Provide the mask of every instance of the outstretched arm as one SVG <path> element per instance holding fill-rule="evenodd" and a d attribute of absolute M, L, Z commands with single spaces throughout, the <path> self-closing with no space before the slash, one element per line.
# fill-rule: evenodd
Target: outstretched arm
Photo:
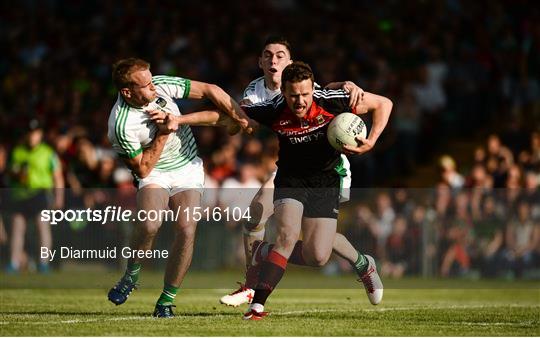
<path fill-rule="evenodd" d="M 202 126 L 219 126 L 226 127 L 229 134 L 233 135 L 239 132 L 241 128 L 238 123 L 229 116 L 217 110 L 211 110 L 199 111 L 183 115 L 176 116 L 162 112 L 164 111 L 155 110 L 148 112 L 151 120 L 157 123 L 164 123 L 165 119 L 168 117 L 173 125 L 172 127 L 170 123 L 171 129 L 176 129 L 179 125 Z M 257 123 L 250 119 L 250 125 L 257 129 Z"/>
<path fill-rule="evenodd" d="M 195 81 L 191 81 L 191 89 L 188 97 L 198 99 L 207 98 L 214 103 L 218 110 L 226 114 L 232 118 L 232 120 L 239 124 L 246 132 L 251 133 L 251 129 L 253 128 L 252 122 L 246 115 L 237 102 L 230 97 L 223 89 L 216 85 Z"/>
<path fill-rule="evenodd" d="M 372 149 L 388 122 L 393 105 L 392 101 L 386 97 L 366 92 L 365 91 L 364 97 L 360 104 L 356 106 L 355 111 L 356 114 L 364 114 L 370 111 L 373 113 L 373 122 L 372 127 L 367 139 L 361 137 L 357 137 L 358 145 L 357 147 L 346 145 L 343 148 L 345 153 L 349 155 L 356 154 L 362 154 Z"/>

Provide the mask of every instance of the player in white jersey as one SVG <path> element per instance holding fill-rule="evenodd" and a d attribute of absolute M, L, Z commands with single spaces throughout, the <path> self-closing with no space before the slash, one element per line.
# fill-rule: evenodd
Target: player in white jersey
<path fill-rule="evenodd" d="M 250 302 L 254 294 L 254 288 L 257 282 L 258 269 L 251 269 L 253 248 L 263 241 L 265 233 L 265 225 L 274 211 L 273 202 L 274 172 L 263 185 L 253 200 L 250 207 L 252 217 L 249 222 L 244 223 L 244 245 L 246 260 L 246 269 L 245 284 L 241 283 L 238 289 L 227 295 L 221 297 L 220 302 L 227 305 L 236 306 Z M 252 81 L 245 90 L 240 104 L 255 104 L 270 100 L 281 94 L 281 77 L 283 69 L 292 63 L 290 44 L 283 37 L 269 37 L 265 42 L 259 61 L 259 66 L 263 71 L 264 75 Z M 333 251 L 354 265 L 360 256 L 343 234 L 337 233 L 334 242 Z M 344 82 L 333 82 L 325 87 L 329 89 L 344 89 L 350 96 L 350 108 L 356 107 L 363 99 L 364 91 L 349 81 Z M 344 202 L 349 199 L 351 180 L 350 163 L 345 155 L 341 155 L 344 173 L 343 182 L 340 197 L 340 202 Z M 315 88 L 320 88 L 319 84 L 315 84 Z"/>
<path fill-rule="evenodd" d="M 113 148 L 125 162 L 136 179 L 138 188 L 137 197 L 137 209 L 146 211 L 183 208 L 192 209 L 199 206 L 204 182 L 204 173 L 201 159 L 197 155 L 197 149 L 194 138 L 189 126 L 177 126 L 182 116 L 173 99 L 209 99 L 220 109 L 245 129 L 249 128 L 249 120 L 235 101 L 219 87 L 209 84 L 171 76 L 152 76 L 149 63 L 140 59 L 131 58 L 118 61 L 113 67 L 113 81 L 119 92 L 117 100 L 111 111 L 108 123 L 108 135 Z M 174 317 L 172 310 L 174 298 L 191 262 L 193 250 L 196 222 L 185 217 L 180 217 L 174 222 L 175 234 L 168 257 L 164 281 L 163 291 L 156 304 L 154 317 Z M 124 303 L 138 281 L 141 259 L 137 256 L 129 259 L 127 269 L 123 277 L 109 292 L 108 299 L 117 305 Z M 150 250 L 155 236 L 161 224 L 161 220 L 153 221 L 141 219 L 137 221 L 130 245 L 131 250 Z"/>

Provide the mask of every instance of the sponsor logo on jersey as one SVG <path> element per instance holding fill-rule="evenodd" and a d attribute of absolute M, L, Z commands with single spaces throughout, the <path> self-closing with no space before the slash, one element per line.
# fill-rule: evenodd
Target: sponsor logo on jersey
<path fill-rule="evenodd" d="M 324 131 L 319 131 L 315 133 L 302 136 L 293 137 L 289 137 L 291 144 L 307 143 L 318 140 L 325 137 L 325 135 Z"/>
<path fill-rule="evenodd" d="M 317 130 L 322 128 L 325 125 L 318 125 L 316 126 L 312 126 L 311 128 L 303 129 L 297 129 L 299 128 L 293 129 L 285 129 L 287 128 L 279 129 L 275 129 L 275 131 L 281 135 L 286 136 L 296 136 L 309 134 L 309 133 L 317 131 Z"/>
<path fill-rule="evenodd" d="M 292 121 L 290 120 L 280 120 L 279 123 L 280 126 L 283 126 L 292 124 Z"/>
<path fill-rule="evenodd" d="M 164 108 L 166 105 L 166 100 L 161 97 L 158 97 L 156 101 L 156 105 L 157 103 L 159 107 Z"/>

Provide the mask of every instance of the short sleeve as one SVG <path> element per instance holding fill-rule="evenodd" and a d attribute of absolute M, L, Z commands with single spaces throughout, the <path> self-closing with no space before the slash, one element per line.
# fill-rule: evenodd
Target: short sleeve
<path fill-rule="evenodd" d="M 173 98 L 180 99 L 186 98 L 189 96 L 191 85 L 191 80 L 179 77 L 167 76 L 163 75 L 159 75 L 153 77 L 152 81 L 155 86 L 159 86 L 169 96 Z"/>

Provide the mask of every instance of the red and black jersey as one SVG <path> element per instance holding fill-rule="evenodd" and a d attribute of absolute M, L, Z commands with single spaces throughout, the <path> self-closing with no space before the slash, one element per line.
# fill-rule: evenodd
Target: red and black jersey
<path fill-rule="evenodd" d="M 327 139 L 328 124 L 337 115 L 351 110 L 349 106 L 349 94 L 342 90 L 315 89 L 313 103 L 306 115 L 300 119 L 289 109 L 282 93 L 271 100 L 242 107 L 247 115 L 260 123 L 269 127 L 278 135 L 280 148 L 277 165 L 280 173 L 296 176 L 303 176 L 333 170 L 339 162 L 340 153 L 331 146 Z"/>

